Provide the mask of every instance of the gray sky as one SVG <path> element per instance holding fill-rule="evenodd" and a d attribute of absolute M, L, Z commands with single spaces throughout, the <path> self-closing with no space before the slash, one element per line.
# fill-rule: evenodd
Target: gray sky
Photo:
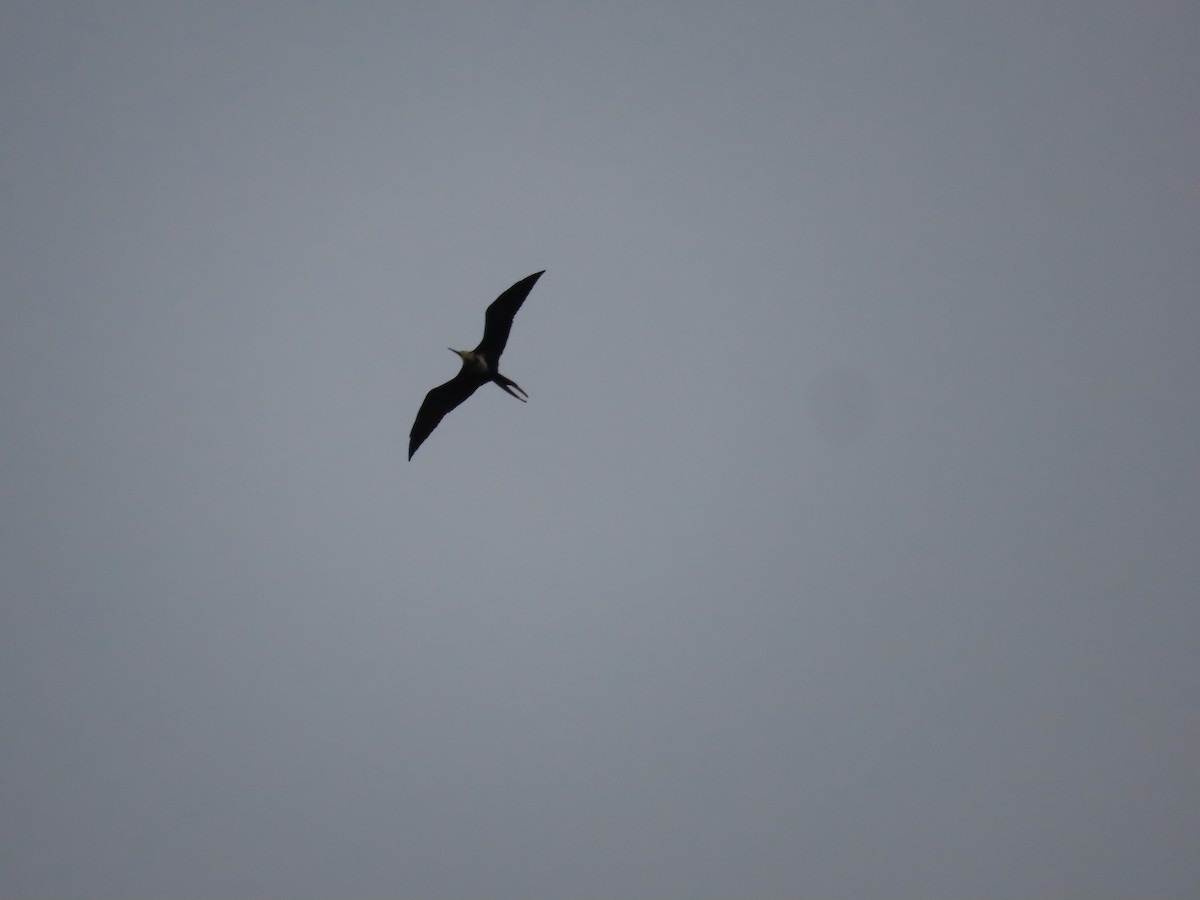
<path fill-rule="evenodd" d="M 0 587 L 0 895 L 15 898 L 1130 898 L 1200 897 L 1200 550 L 1200 44 L 1200 10 L 1185 2 L 889 3 L 71 3 L 7 2 L 0 27 Z M 547 268 L 517 319 L 502 368 L 532 395 L 527 406 L 488 386 L 445 420 L 409 464 L 406 435 L 425 392 L 458 370 L 446 346 L 474 347 L 486 304 L 513 281 Z"/>

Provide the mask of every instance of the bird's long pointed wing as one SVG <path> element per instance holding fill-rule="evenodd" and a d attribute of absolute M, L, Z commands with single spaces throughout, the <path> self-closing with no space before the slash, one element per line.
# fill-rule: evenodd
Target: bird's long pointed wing
<path fill-rule="evenodd" d="M 509 288 L 487 307 L 485 318 L 485 329 L 483 337 L 474 352 L 482 355 L 494 366 L 505 347 L 509 336 L 513 319 L 536 282 L 544 272 L 544 270 L 526 277 Z"/>
<path fill-rule="evenodd" d="M 419 410 L 410 433 L 409 460 L 446 415 L 462 403 L 482 385 L 486 382 L 486 378 L 471 373 L 464 369 L 454 378 L 428 392 Z"/>

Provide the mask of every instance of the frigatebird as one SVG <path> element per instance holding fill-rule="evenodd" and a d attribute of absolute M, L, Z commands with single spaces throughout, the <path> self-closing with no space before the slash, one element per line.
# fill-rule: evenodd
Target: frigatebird
<path fill-rule="evenodd" d="M 410 433 L 409 459 L 448 413 L 461 404 L 482 385 L 492 381 L 513 397 L 525 402 L 528 395 L 521 387 L 498 371 L 498 362 L 507 342 L 514 317 L 543 271 L 530 275 L 510 287 L 488 306 L 485 316 L 485 328 L 482 340 L 473 351 L 449 349 L 462 359 L 462 367 L 453 379 L 429 391 L 420 408 Z"/>

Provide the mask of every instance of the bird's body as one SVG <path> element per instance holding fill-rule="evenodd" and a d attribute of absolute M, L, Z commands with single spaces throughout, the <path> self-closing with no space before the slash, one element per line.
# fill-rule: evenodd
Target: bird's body
<path fill-rule="evenodd" d="M 489 382 L 494 382 L 509 394 L 525 403 L 526 391 L 498 371 L 498 360 L 505 347 L 514 317 L 539 277 L 543 274 L 544 270 L 529 276 L 513 285 L 490 304 L 486 311 L 484 336 L 478 346 L 472 351 L 452 350 L 462 359 L 462 366 L 458 374 L 451 380 L 429 391 L 422 404 L 410 433 L 409 460 L 445 416 L 464 401 L 480 387 Z"/>

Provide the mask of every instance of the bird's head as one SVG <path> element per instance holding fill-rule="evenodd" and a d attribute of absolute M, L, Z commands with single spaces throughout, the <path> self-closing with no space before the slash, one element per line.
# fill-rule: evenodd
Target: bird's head
<path fill-rule="evenodd" d="M 486 361 L 480 356 L 473 351 L 449 349 L 461 358 L 464 368 L 477 372 L 485 372 L 488 368 Z"/>

